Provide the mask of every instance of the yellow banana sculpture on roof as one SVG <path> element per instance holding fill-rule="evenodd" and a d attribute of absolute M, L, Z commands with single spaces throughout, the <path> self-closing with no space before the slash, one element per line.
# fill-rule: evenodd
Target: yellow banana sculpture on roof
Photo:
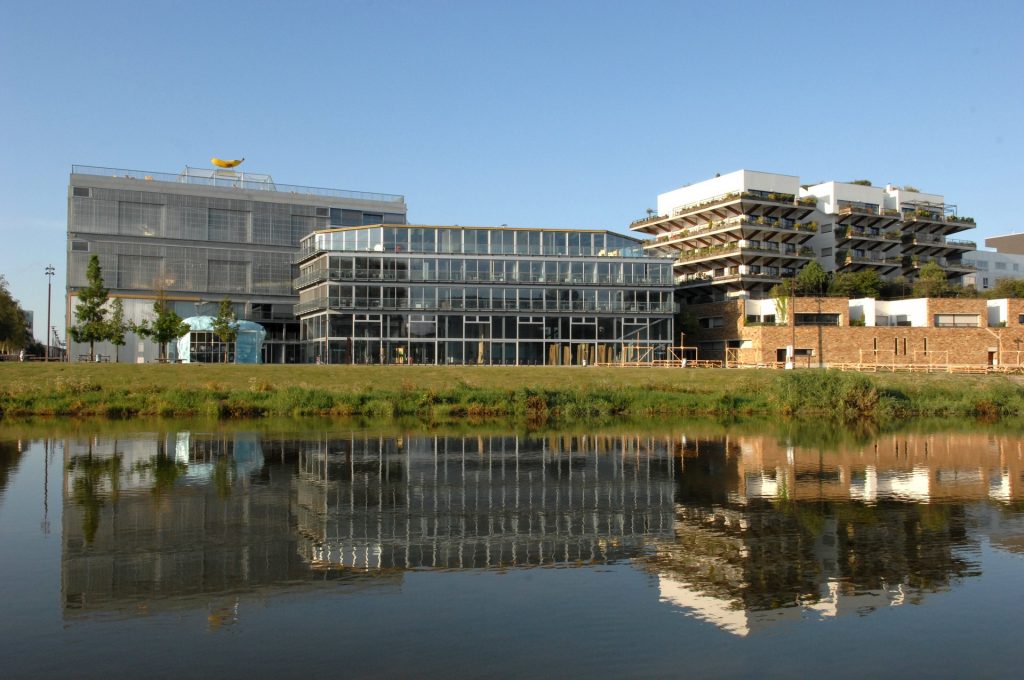
<path fill-rule="evenodd" d="M 233 168 L 241 164 L 246 159 L 226 160 L 214 157 L 210 159 L 210 160 L 213 165 L 223 168 Z"/>

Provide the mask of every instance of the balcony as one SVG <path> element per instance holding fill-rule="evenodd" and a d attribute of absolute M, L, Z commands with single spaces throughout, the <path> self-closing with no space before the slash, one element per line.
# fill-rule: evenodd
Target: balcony
<path fill-rule="evenodd" d="M 326 297 L 322 297 L 314 300 L 299 303 L 293 306 L 294 315 L 297 316 L 308 313 L 313 311 L 324 310 L 328 309 L 328 301 Z"/>
<path fill-rule="evenodd" d="M 712 246 L 681 252 L 676 261 L 678 263 L 691 261 L 728 254 L 738 250 L 738 242 L 732 242 L 718 246 Z"/>
<path fill-rule="evenodd" d="M 789 206 L 797 206 L 811 208 L 816 206 L 816 198 L 812 197 L 797 198 L 795 194 L 754 190 L 746 190 L 739 192 L 731 192 L 711 197 L 676 207 L 672 210 L 671 217 L 678 217 L 690 213 L 697 212 L 718 205 L 742 199 L 776 203 Z M 633 224 L 642 224 L 648 220 L 641 220 Z"/>
<path fill-rule="evenodd" d="M 968 240 L 956 239 L 947 239 L 944 241 L 947 246 L 958 248 L 962 248 L 970 250 L 976 250 L 977 246 L 976 242 Z"/>
<path fill-rule="evenodd" d="M 849 251 L 837 251 L 835 255 L 836 262 L 842 265 L 862 264 L 866 265 L 892 267 L 897 267 L 903 265 L 903 258 L 899 256 L 883 256 L 865 253 L 863 254 L 855 254 Z"/>
<path fill-rule="evenodd" d="M 836 238 L 840 240 L 864 239 L 865 240 L 889 240 L 893 241 L 901 239 L 901 232 L 897 231 L 884 231 L 877 230 L 873 231 L 859 227 L 846 227 L 844 230 L 836 229 Z"/>
<path fill-rule="evenodd" d="M 710 221 L 702 225 L 692 227 L 682 230 L 660 235 L 650 242 L 654 246 L 663 245 L 667 243 L 742 226 L 751 226 L 795 232 L 817 233 L 819 225 L 815 220 L 805 223 L 773 217 L 742 215 L 735 217 Z"/>
<path fill-rule="evenodd" d="M 667 216 L 659 215 L 650 215 L 647 217 L 635 220 L 630 223 L 629 228 L 631 229 L 648 224 L 652 224 L 661 220 L 667 219 Z"/>
<path fill-rule="evenodd" d="M 967 240 L 955 239 L 949 239 L 942 236 L 929 234 L 911 234 L 909 239 L 906 242 L 907 245 L 948 247 L 962 249 L 976 250 L 976 242 Z"/>
<path fill-rule="evenodd" d="M 306 272 L 293 280 L 293 289 L 298 290 L 313 284 L 327 280 L 329 275 L 328 270 L 322 268 Z"/>

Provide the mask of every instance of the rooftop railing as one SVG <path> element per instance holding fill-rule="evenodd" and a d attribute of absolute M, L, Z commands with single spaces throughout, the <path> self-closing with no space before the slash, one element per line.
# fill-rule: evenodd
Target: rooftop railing
<path fill-rule="evenodd" d="M 184 171 L 177 174 L 80 165 L 72 165 L 72 174 L 76 174 L 137 180 L 145 182 L 162 182 L 254 191 L 265 191 L 390 203 L 404 204 L 404 196 L 399 195 L 281 184 L 273 182 L 269 175 L 255 174 L 225 170 L 213 170 L 186 167 Z"/>

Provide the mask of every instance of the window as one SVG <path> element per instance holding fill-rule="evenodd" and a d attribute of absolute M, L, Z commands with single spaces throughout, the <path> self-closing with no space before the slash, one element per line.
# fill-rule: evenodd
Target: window
<path fill-rule="evenodd" d="M 826 247 L 822 249 L 821 254 L 822 257 L 827 257 L 832 256 L 832 248 L 830 247 Z"/>
<path fill-rule="evenodd" d="M 127 202 L 121 201 L 118 205 L 118 233 L 137 236 L 160 236 L 162 232 L 162 225 L 163 205 Z"/>
<path fill-rule="evenodd" d="M 246 211 L 231 210 L 210 208 L 208 212 L 208 240 L 235 243 L 245 243 L 250 241 L 249 235 L 250 213 Z M 300 237 L 310 233 L 315 229 L 315 218 L 292 214 L 291 221 L 293 229 L 293 234 Z M 300 223 L 296 223 L 297 217 Z"/>
<path fill-rule="evenodd" d="M 965 314 L 937 314 L 934 318 L 934 323 L 935 327 L 979 327 L 979 315 Z"/>
<path fill-rule="evenodd" d="M 1005 270 L 1007 269 L 1006 264 L 1005 262 L 995 262 L 994 265 L 996 270 Z"/>
<path fill-rule="evenodd" d="M 698 319 L 698 324 L 700 328 L 707 329 L 722 328 L 724 322 L 723 317 L 717 316 L 719 317 L 702 317 Z"/>
<path fill-rule="evenodd" d="M 208 291 L 213 292 L 249 292 L 248 282 L 249 278 L 249 263 L 218 260 L 210 260 L 208 264 Z"/>
<path fill-rule="evenodd" d="M 166 284 L 163 280 L 162 273 L 163 258 L 156 256 L 126 255 L 117 255 L 117 267 L 118 271 L 117 286 L 123 289 L 146 289 L 167 288 Z"/>
<path fill-rule="evenodd" d="M 73 187 L 73 197 L 83 197 L 88 198 L 91 194 L 90 188 L 82 187 Z"/>
<path fill-rule="evenodd" d="M 90 249 L 88 241 L 75 240 L 71 242 L 71 250 L 75 252 L 89 252 Z"/>
<path fill-rule="evenodd" d="M 826 326 L 840 326 L 840 314 L 833 314 L 797 313 L 795 316 L 795 325 L 799 326 L 803 325 Z"/>

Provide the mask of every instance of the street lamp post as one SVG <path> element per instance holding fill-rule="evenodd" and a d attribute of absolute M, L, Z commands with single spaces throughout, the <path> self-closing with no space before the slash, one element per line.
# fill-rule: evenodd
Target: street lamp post
<path fill-rule="evenodd" d="M 47 318 L 47 326 L 46 351 L 45 362 L 49 362 L 50 358 L 50 344 L 51 340 L 49 336 L 51 321 L 52 280 L 55 273 L 55 268 L 51 265 L 46 266 L 45 274 L 48 279 L 48 295 Z"/>

